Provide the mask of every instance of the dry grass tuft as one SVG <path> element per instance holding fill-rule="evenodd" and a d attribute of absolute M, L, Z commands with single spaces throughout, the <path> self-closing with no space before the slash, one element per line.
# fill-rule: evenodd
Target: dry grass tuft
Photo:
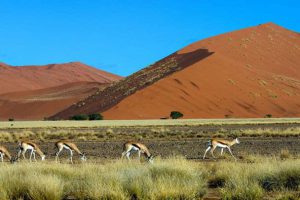
<path fill-rule="evenodd" d="M 55 200 L 63 199 L 67 197 L 73 197 L 77 199 L 129 199 L 133 197 L 140 199 L 191 199 L 200 198 L 205 194 L 206 188 L 206 180 L 203 173 L 195 163 L 191 163 L 183 159 L 169 159 L 167 160 L 157 160 L 154 165 L 143 164 L 136 162 L 125 162 L 119 161 L 109 162 L 102 165 L 98 164 L 84 164 L 75 166 L 51 163 L 38 163 L 34 164 L 25 163 L 13 165 L 6 165 L 1 166 L 0 183 L 1 190 L 0 195 L 0 199 L 33 199 L 40 200 L 45 199 Z"/>
<path fill-rule="evenodd" d="M 77 199 L 147 199 L 151 200 L 160 199 L 201 199 L 204 195 L 209 187 L 218 189 L 222 199 L 246 199 L 259 200 L 271 194 L 275 195 L 280 199 L 297 199 L 300 188 L 300 160 L 294 159 L 281 160 L 275 157 L 271 158 L 257 158 L 251 163 L 226 161 L 203 163 L 188 161 L 180 157 L 174 157 L 166 159 L 157 159 L 153 165 L 137 162 L 130 162 L 118 160 L 104 161 L 100 164 L 92 163 L 88 163 L 75 165 L 57 164 L 52 162 L 36 163 L 18 163 L 14 165 L 4 164 L 0 166 L 0 199 L 6 200 L 10 199 L 55 200 L 59 200 L 71 197 Z"/>

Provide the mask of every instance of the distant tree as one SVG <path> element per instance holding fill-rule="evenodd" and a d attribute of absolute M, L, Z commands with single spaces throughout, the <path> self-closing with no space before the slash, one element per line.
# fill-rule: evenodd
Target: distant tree
<path fill-rule="evenodd" d="M 13 118 L 9 118 L 8 121 L 14 121 L 14 119 Z"/>
<path fill-rule="evenodd" d="M 89 118 L 87 115 L 83 114 L 78 114 L 80 115 L 75 115 L 71 117 L 70 116 L 70 120 L 88 120 Z"/>
<path fill-rule="evenodd" d="M 173 119 L 177 119 L 183 117 L 183 114 L 181 112 L 177 111 L 173 111 L 170 113 L 170 117 Z"/>
<path fill-rule="evenodd" d="M 95 114 L 91 114 L 88 116 L 89 120 L 103 120 L 103 116 L 99 113 L 93 113 Z"/>
<path fill-rule="evenodd" d="M 272 118 L 272 114 L 267 114 L 266 113 L 265 118 Z"/>

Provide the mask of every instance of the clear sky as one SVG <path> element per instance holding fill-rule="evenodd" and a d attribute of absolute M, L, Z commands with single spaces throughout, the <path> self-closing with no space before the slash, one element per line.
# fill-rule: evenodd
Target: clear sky
<path fill-rule="evenodd" d="M 292 0 L 279 1 L 275 0 L 228 1 L 218 0 L 113 0 L 0 0 L 0 61 L 12 65 L 46 64 L 79 61 L 104 70 L 124 76 L 128 75 L 166 56 L 191 43 L 208 37 L 235 30 L 268 22 L 272 22 L 300 33 L 300 1 Z"/>

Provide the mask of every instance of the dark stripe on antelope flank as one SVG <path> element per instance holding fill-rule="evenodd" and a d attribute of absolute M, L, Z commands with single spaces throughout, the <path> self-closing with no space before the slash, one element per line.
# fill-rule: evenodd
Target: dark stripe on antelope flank
<path fill-rule="evenodd" d="M 72 147 L 71 148 L 69 144 L 68 146 L 68 144 L 64 142 L 63 145 L 64 145 L 70 148 L 70 149 L 74 149 Z"/>
<path fill-rule="evenodd" d="M 137 147 L 135 148 L 141 149 L 138 145 L 133 143 L 132 146 Z"/>
<path fill-rule="evenodd" d="M 28 142 L 26 143 L 34 148 L 36 148 L 36 145 L 30 142 Z"/>
<path fill-rule="evenodd" d="M 224 145 L 228 145 L 228 144 L 221 141 L 216 141 L 219 143 Z"/>

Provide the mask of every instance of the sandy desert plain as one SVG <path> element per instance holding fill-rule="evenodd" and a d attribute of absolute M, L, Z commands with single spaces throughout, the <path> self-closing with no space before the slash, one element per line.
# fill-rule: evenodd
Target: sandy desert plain
<path fill-rule="evenodd" d="M 191 120 L 187 119 L 177 120 L 113 120 L 91 121 L 16 121 L 0 123 L 0 137 L 1 145 L 6 146 L 12 155 L 16 155 L 18 141 L 25 139 L 31 140 L 37 143 L 46 155 L 46 161 L 42 161 L 39 156 L 36 163 L 22 160 L 11 165 L 7 159 L 0 167 L 0 199 L 166 199 L 300 199 L 300 118 L 265 118 L 263 119 L 219 119 Z M 131 162 L 120 159 L 124 142 L 133 140 L 139 141 L 147 145 L 151 153 L 156 156 L 154 164 L 150 164 L 143 159 L 140 163 L 135 156 Z M 208 140 L 213 137 L 231 139 L 238 137 L 242 143 L 232 146 L 233 153 L 237 158 L 236 162 L 225 149 L 225 155 L 220 156 L 220 150 L 216 150 L 216 160 L 209 153 L 207 159 L 202 159 Z M 69 164 L 67 151 L 63 152 L 59 163 L 55 162 L 55 152 L 54 143 L 61 139 L 68 139 L 76 143 L 80 150 L 87 154 L 87 162 L 81 162 L 78 155 L 74 155 L 74 165 Z"/>

